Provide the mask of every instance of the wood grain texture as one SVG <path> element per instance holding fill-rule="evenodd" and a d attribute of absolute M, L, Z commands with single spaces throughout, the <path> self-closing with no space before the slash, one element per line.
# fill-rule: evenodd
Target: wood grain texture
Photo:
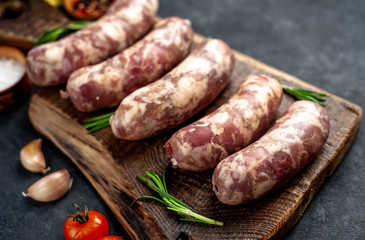
<path fill-rule="evenodd" d="M 66 15 L 59 9 L 51 6 L 42 0 L 30 0 L 26 2 L 26 8 L 23 14 L 16 18 L 12 19 L 0 19 L 0 44 L 13 46 L 23 50 L 28 50 L 32 47 L 34 42 L 45 32 L 54 28 L 64 25 L 68 24 L 70 21 Z"/>
<path fill-rule="evenodd" d="M 214 103 L 206 109 L 182 125 L 163 134 L 141 141 L 127 141 L 115 139 L 109 127 L 93 134 L 88 134 L 79 124 L 85 119 L 105 112 L 100 112 L 89 114 L 78 112 L 68 100 L 60 99 L 58 88 L 41 88 L 32 98 L 29 108 L 29 117 L 34 127 L 48 138 L 75 163 L 106 202 L 132 239 L 280 239 L 295 225 L 319 188 L 332 173 L 341 161 L 355 137 L 362 114 L 362 108 L 336 96 L 331 96 L 324 105 L 331 119 L 330 135 L 319 156 L 282 189 L 251 204 L 235 206 L 227 206 L 220 203 L 212 192 L 211 176 L 213 171 L 194 173 L 170 168 L 167 174 L 167 186 L 170 193 L 183 201 L 192 209 L 201 214 L 225 222 L 223 227 L 179 221 L 177 213 L 168 211 L 162 204 L 150 201 L 138 202 L 131 207 L 133 200 L 142 195 L 156 195 L 145 185 L 136 178 L 146 170 L 152 170 L 160 174 L 169 162 L 169 158 L 163 146 L 172 134 L 178 129 L 211 112 L 226 101 L 235 91 L 245 76 L 252 73 L 264 73 L 277 78 L 284 84 L 319 91 L 323 91 L 294 77 L 235 51 L 236 65 L 230 83 Z M 277 119 L 294 100 L 285 94 L 276 117 Z M 195 43 L 201 42 L 204 38 L 196 34 Z"/>

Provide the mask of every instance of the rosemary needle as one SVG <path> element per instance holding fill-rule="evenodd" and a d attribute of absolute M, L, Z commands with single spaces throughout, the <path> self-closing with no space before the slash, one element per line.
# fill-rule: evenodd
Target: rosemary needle
<path fill-rule="evenodd" d="M 223 226 L 223 222 L 217 221 L 206 217 L 194 212 L 188 208 L 188 206 L 178 199 L 171 195 L 167 192 L 166 181 L 166 177 L 165 179 L 167 169 L 171 165 L 169 165 L 163 170 L 162 181 L 160 178 L 155 172 L 151 171 L 144 171 L 147 177 L 139 175 L 138 178 L 147 183 L 148 186 L 159 194 L 160 198 L 152 196 L 143 196 L 135 200 L 132 204 L 137 201 L 148 199 L 153 199 L 167 206 L 167 209 L 174 211 L 182 215 L 193 217 L 191 218 L 179 218 L 179 220 L 186 221 L 191 221 L 196 222 L 216 225 Z"/>
<path fill-rule="evenodd" d="M 322 103 L 323 102 L 327 100 L 323 98 L 326 97 L 330 97 L 329 95 L 322 93 L 314 91 L 297 88 L 291 87 L 286 85 L 282 85 L 283 90 L 287 93 L 299 100 L 308 100 L 316 103 L 322 106 L 323 106 Z"/>
<path fill-rule="evenodd" d="M 112 112 L 110 113 L 104 114 L 99 116 L 87 119 L 82 122 L 85 123 L 81 126 L 86 129 L 90 129 L 88 133 L 92 133 L 106 127 L 110 125 L 109 122 L 110 117 L 112 116 L 114 112 Z"/>
<path fill-rule="evenodd" d="M 55 28 L 46 32 L 35 42 L 34 42 L 33 46 L 37 46 L 41 44 L 55 41 L 62 37 L 80 29 L 92 22 L 93 21 L 88 21 L 84 20 L 86 21 L 75 21 L 66 26 L 63 26 Z"/>

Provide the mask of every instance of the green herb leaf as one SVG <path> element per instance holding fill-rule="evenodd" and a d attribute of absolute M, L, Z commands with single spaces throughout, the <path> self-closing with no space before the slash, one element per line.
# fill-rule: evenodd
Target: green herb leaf
<path fill-rule="evenodd" d="M 82 20 L 78 21 L 74 21 L 70 23 L 67 27 L 69 29 L 73 31 L 76 31 L 81 29 L 89 24 L 93 22 L 94 21 L 86 20 Z"/>
<path fill-rule="evenodd" d="M 82 128 L 89 129 L 89 133 L 92 133 L 104 128 L 110 125 L 109 121 L 110 117 L 115 113 L 113 112 L 105 114 L 99 116 L 87 119 L 82 122 L 85 123 L 81 126 L 84 127 Z"/>
<path fill-rule="evenodd" d="M 164 201 L 156 197 L 152 196 L 144 196 L 139 198 L 138 199 L 138 200 L 151 199 L 153 199 L 162 203 L 163 204 L 167 205 Z"/>
<path fill-rule="evenodd" d="M 148 186 L 155 191 L 160 195 L 161 199 L 153 196 L 143 196 L 135 200 L 132 204 L 133 204 L 137 201 L 148 199 L 152 199 L 158 201 L 167 206 L 167 209 L 174 211 L 182 215 L 193 217 L 191 218 L 179 218 L 179 220 L 197 222 L 201 223 L 212 224 L 220 226 L 223 226 L 223 222 L 217 221 L 203 216 L 190 210 L 185 204 L 178 199 L 167 193 L 166 180 L 165 178 L 167 169 L 171 165 L 169 165 L 163 170 L 162 180 L 155 172 L 151 171 L 144 171 L 147 177 L 139 175 L 138 178 L 147 183 Z"/>
<path fill-rule="evenodd" d="M 44 33 L 33 45 L 33 46 L 37 46 L 41 44 L 55 41 L 62 37 L 80 29 L 91 23 L 93 21 L 88 21 L 84 20 L 86 21 L 75 21 L 66 26 L 64 26 L 58 27 Z"/>
<path fill-rule="evenodd" d="M 329 95 L 322 93 L 314 91 L 297 88 L 292 87 L 284 85 L 282 85 L 283 90 L 295 98 L 299 100 L 308 100 L 316 103 L 322 106 L 323 106 L 322 103 L 323 102 L 327 100 L 323 98 L 326 97 L 330 97 Z"/>

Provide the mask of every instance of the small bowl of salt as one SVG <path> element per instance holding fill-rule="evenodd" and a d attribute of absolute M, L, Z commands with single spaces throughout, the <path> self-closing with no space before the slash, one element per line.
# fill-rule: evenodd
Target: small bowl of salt
<path fill-rule="evenodd" d="M 23 101 L 28 95 L 30 91 L 31 83 L 29 79 L 26 74 L 26 59 L 24 54 L 19 50 L 15 48 L 8 46 L 0 46 L 0 111 L 3 111 Z"/>

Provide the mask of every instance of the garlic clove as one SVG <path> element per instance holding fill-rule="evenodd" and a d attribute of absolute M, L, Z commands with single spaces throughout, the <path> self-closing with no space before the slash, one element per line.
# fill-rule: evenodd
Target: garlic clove
<path fill-rule="evenodd" d="M 40 172 L 45 173 L 50 170 L 50 167 L 46 168 L 46 165 L 44 156 L 41 150 L 42 139 L 37 139 L 32 141 L 23 147 L 20 152 L 20 159 L 22 164 L 24 168 L 32 172 L 36 172 L 36 173 Z"/>
<path fill-rule="evenodd" d="M 54 201 L 62 197 L 68 192 L 72 185 L 73 180 L 70 176 L 69 172 L 65 169 L 63 169 L 48 175 L 42 178 L 36 182 L 28 188 L 27 193 L 22 193 L 24 197 L 29 197 L 35 200 L 42 202 L 49 202 Z"/>

